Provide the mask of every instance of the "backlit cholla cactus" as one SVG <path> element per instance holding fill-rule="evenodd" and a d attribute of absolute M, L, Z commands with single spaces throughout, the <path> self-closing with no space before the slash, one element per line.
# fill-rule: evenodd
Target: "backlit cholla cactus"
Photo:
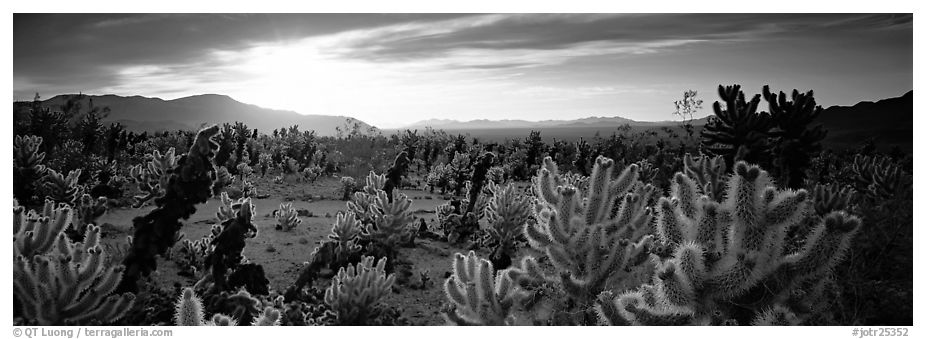
<path fill-rule="evenodd" d="M 302 221 L 298 216 L 296 209 L 292 207 L 292 203 L 281 203 L 281 204 L 278 210 L 274 211 L 273 215 L 277 220 L 277 229 L 285 231 L 289 231 L 297 227 Z"/>
<path fill-rule="evenodd" d="M 371 171 L 365 179 L 365 184 L 360 191 L 352 194 L 351 199 L 347 204 L 348 211 L 353 212 L 359 219 L 365 223 L 372 221 L 371 208 L 377 196 L 378 192 L 382 191 L 381 188 L 385 185 L 386 179 L 385 175 L 376 173 Z"/>
<path fill-rule="evenodd" d="M 75 202 L 74 207 L 75 213 L 74 218 L 74 222 L 72 226 L 79 234 L 84 234 L 88 225 L 96 223 L 96 219 L 106 213 L 107 209 L 107 198 L 101 197 L 94 199 L 88 194 L 82 194 Z"/>
<path fill-rule="evenodd" d="M 218 313 L 214 314 L 210 321 L 204 321 L 204 309 L 202 301 L 195 293 L 193 289 L 188 287 L 183 289 L 180 296 L 175 304 L 174 321 L 174 326 L 234 326 L 238 325 L 238 320 L 223 314 Z M 254 319 L 252 326 L 279 326 L 281 315 L 280 310 L 267 306 L 258 318 Z"/>
<path fill-rule="evenodd" d="M 362 249 L 358 242 L 360 235 L 363 230 L 362 225 L 357 219 L 355 215 L 351 212 L 337 214 L 335 222 L 332 226 L 331 232 L 327 237 L 335 243 L 335 261 L 339 263 L 346 263 L 353 254 L 358 253 Z"/>
<path fill-rule="evenodd" d="M 374 263 L 374 257 L 365 256 L 356 266 L 352 264 L 341 268 L 338 273 L 333 279 L 330 286 L 326 291 L 324 299 L 337 315 L 337 324 L 342 325 L 369 325 L 374 324 L 381 312 L 380 300 L 390 292 L 395 279 L 394 274 L 386 274 L 385 269 L 387 259 L 383 258 Z"/>
<path fill-rule="evenodd" d="M 823 216 L 831 212 L 842 210 L 848 210 L 853 202 L 855 195 L 855 191 L 850 187 L 846 186 L 840 188 L 840 185 L 833 183 L 828 184 L 816 184 L 813 189 L 813 203 L 814 209 L 818 215 Z"/>
<path fill-rule="evenodd" d="M 911 192 L 912 176 L 906 173 L 899 165 L 894 163 L 890 158 L 877 156 L 871 157 L 867 156 L 857 155 L 850 169 L 854 175 L 857 189 L 866 193 L 866 197 L 875 200 L 879 199 L 898 200 L 903 199 L 906 194 Z"/>
<path fill-rule="evenodd" d="M 517 238 L 523 234 L 524 227 L 531 215 L 532 202 L 530 198 L 520 194 L 514 185 L 509 184 L 502 188 L 493 188 L 494 193 L 489 200 L 485 209 L 488 223 L 486 231 L 493 246 L 491 259 L 494 265 L 500 269 L 507 268 L 511 263 L 511 258 L 517 254 Z"/>
<path fill-rule="evenodd" d="M 377 192 L 372 204 L 369 208 L 369 215 L 371 215 L 372 222 L 365 225 L 361 234 L 361 237 L 368 239 L 374 243 L 388 248 L 395 249 L 414 238 L 415 229 L 413 226 L 414 217 L 411 212 L 412 200 L 401 193 L 394 193 L 394 198 L 391 203 L 385 192 L 381 190 Z"/>
<path fill-rule="evenodd" d="M 726 164 L 722 156 L 709 157 L 703 154 L 696 160 L 686 153 L 683 159 L 685 175 L 695 181 L 700 187 L 702 192 L 710 198 L 716 200 L 721 200 L 725 189 L 726 169 Z"/>
<path fill-rule="evenodd" d="M 661 198 L 658 203 L 657 234 L 667 253 L 663 258 L 653 258 L 659 262 L 652 283 L 614 298 L 603 294 L 598 308 L 602 322 L 610 324 L 798 324 L 808 315 L 820 310 L 826 304 L 821 297 L 829 288 L 831 270 L 843 257 L 853 236 L 859 228 L 860 220 L 842 211 L 830 212 L 815 226 L 798 251 L 789 253 L 785 249 L 788 229 L 800 223 L 813 209 L 807 191 L 778 190 L 772 183 L 767 172 L 740 161 L 735 166 L 724 199 L 718 202 L 706 197 L 692 179 L 678 172 L 673 179 L 671 198 Z"/>
<path fill-rule="evenodd" d="M 339 181 L 341 185 L 343 194 L 342 200 L 350 200 L 351 196 L 356 185 L 356 181 L 354 178 L 345 176 L 346 177 L 341 177 Z"/>
<path fill-rule="evenodd" d="M 216 166 L 216 174 L 214 182 L 213 190 L 213 194 L 218 194 L 222 191 L 227 187 L 233 184 L 234 178 L 225 166 Z"/>
<path fill-rule="evenodd" d="M 70 171 L 66 176 L 52 169 L 48 169 L 46 174 L 43 179 L 43 190 L 45 193 L 45 198 L 71 205 L 73 205 L 84 192 L 83 186 L 78 183 L 79 178 L 82 172 L 80 169 Z"/>
<path fill-rule="evenodd" d="M 14 197 L 22 201 L 27 204 L 33 201 L 40 180 L 45 174 L 47 169 L 43 164 L 45 153 L 39 151 L 43 138 L 36 136 L 20 136 L 18 135 L 14 137 L 13 150 L 13 177 Z"/>
<path fill-rule="evenodd" d="M 453 303 L 453 308 L 443 315 L 448 323 L 456 325 L 486 325 L 491 326 L 512 325 L 516 322 L 511 311 L 525 300 L 530 294 L 518 288 L 518 282 L 524 272 L 518 269 L 510 268 L 496 272 L 491 263 L 487 260 L 478 258 L 475 252 L 471 251 L 465 256 L 460 253 L 455 253 L 453 265 L 453 274 L 445 282 L 444 286 L 445 296 Z"/>
<path fill-rule="evenodd" d="M 65 203 L 55 207 L 53 202 L 47 200 L 41 214 L 34 211 L 25 212 L 25 208 L 17 205 L 14 200 L 13 217 L 14 251 L 13 262 L 13 274 L 14 296 L 22 306 L 22 313 L 27 322 L 45 326 L 102 323 L 110 323 L 119 319 L 133 306 L 135 296 L 131 293 L 113 294 L 122 277 L 124 266 L 107 266 L 107 255 L 100 246 L 100 228 L 92 225 L 87 226 L 83 242 L 72 242 L 63 232 L 70 223 L 74 212 Z"/>
<path fill-rule="evenodd" d="M 536 195 L 535 212 L 538 223 L 525 225 L 524 233 L 533 248 L 543 252 L 550 260 L 557 272 L 550 277 L 542 273 L 533 258 L 528 257 L 522 263 L 522 267 L 535 276 L 541 275 L 544 280 L 560 284 L 568 296 L 578 305 L 590 305 L 596 296 L 604 290 L 606 281 L 616 274 L 629 271 L 635 266 L 644 262 L 653 237 L 645 234 L 650 217 L 645 205 L 646 197 L 652 193 L 652 186 L 644 185 L 638 181 L 638 167 L 632 163 L 616 178 L 612 177 L 614 161 L 603 157 L 597 158 L 588 185 L 588 193 L 568 184 L 559 173 L 556 165 L 551 158 L 547 157 L 542 168 L 533 179 L 533 187 Z"/>
<path fill-rule="evenodd" d="M 143 194 L 135 197 L 136 203 L 132 206 L 138 208 L 148 201 L 164 195 L 171 172 L 177 165 L 178 158 L 175 154 L 175 149 L 171 148 L 162 155 L 157 149 L 147 156 L 148 162 L 144 164 L 136 165 L 130 168 L 129 175 L 130 179 L 135 182 L 138 188 Z"/>

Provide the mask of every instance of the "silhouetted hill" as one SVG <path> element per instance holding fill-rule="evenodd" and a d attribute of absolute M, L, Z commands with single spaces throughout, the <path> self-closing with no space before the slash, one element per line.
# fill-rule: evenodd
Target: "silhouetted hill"
<path fill-rule="evenodd" d="M 831 147 L 853 147 L 858 145 L 868 138 L 874 138 L 879 148 L 886 149 L 896 145 L 907 151 L 911 151 L 913 147 L 913 99 L 912 90 L 900 97 L 885 99 L 874 102 L 861 102 L 851 106 L 832 106 L 825 109 L 817 119 L 829 131 L 824 142 Z"/>
<path fill-rule="evenodd" d="M 108 107 L 111 111 L 105 121 L 122 123 L 127 129 L 137 131 L 148 131 L 190 129 L 196 129 L 205 124 L 243 122 L 251 128 L 256 128 L 265 133 L 269 133 L 274 129 L 296 125 L 302 130 L 315 130 L 318 135 L 335 135 L 335 127 L 343 126 L 348 117 L 320 115 L 304 115 L 291 111 L 269 109 L 239 102 L 226 95 L 204 94 L 169 100 L 137 96 L 125 97 L 114 95 L 59 95 L 44 101 L 43 105 L 57 111 L 71 98 L 79 98 L 83 113 L 88 109 L 91 98 L 95 107 Z M 361 121 L 361 127 L 365 128 L 369 126 Z"/>

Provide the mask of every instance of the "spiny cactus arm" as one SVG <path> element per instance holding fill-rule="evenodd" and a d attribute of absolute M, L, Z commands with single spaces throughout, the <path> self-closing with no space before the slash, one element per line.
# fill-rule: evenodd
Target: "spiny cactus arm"
<path fill-rule="evenodd" d="M 491 263 L 487 260 L 478 258 L 473 250 L 468 255 L 464 256 L 460 253 L 455 253 L 453 267 L 453 275 L 446 280 L 444 286 L 445 295 L 456 307 L 444 318 L 456 325 L 487 325 L 494 326 L 511 324 L 510 310 L 528 295 L 516 286 L 518 277 L 523 273 L 516 269 L 506 269 L 495 274 Z"/>
<path fill-rule="evenodd" d="M 655 191 L 655 187 L 649 184 L 645 185 L 637 185 L 633 192 L 625 194 L 620 200 L 620 202 L 615 204 L 610 221 L 605 223 L 605 229 L 608 235 L 623 239 L 635 241 L 652 232 L 651 222 L 652 218 L 652 214 L 650 209 L 647 205 Z"/>
<path fill-rule="evenodd" d="M 131 308 L 134 302 L 134 295 L 128 293 L 120 295 L 111 295 L 120 281 L 124 269 L 121 265 L 107 268 L 102 266 L 103 254 L 99 246 L 90 247 L 79 263 L 74 260 L 75 256 L 45 255 L 36 255 L 30 259 L 20 257 L 14 260 L 14 295 L 22 302 L 24 315 L 43 325 L 77 324 L 93 319 L 106 323 L 118 320 Z M 65 237 L 61 237 L 58 243 L 56 252 L 81 251 L 83 246 L 71 244 Z"/>
<path fill-rule="evenodd" d="M 254 326 L 280 326 L 281 312 L 273 307 L 267 306 L 263 311 L 260 316 L 253 321 L 251 325 Z"/>
<path fill-rule="evenodd" d="M 388 293 L 395 281 L 395 274 L 385 274 L 386 258 L 377 261 L 374 267 L 374 257 L 365 256 L 356 266 L 352 264 L 341 268 L 326 291 L 324 299 L 326 303 L 334 309 L 341 324 L 363 325 L 369 321 L 367 317 L 374 313 L 380 299 Z"/>
<path fill-rule="evenodd" d="M 817 225 L 809 236 L 801 250 L 784 258 L 784 263 L 788 273 L 793 276 L 796 280 L 803 281 L 820 277 L 829 273 L 844 257 L 849 247 L 851 240 L 860 228 L 861 220 L 842 211 L 832 212 L 825 216 L 822 222 Z"/>
<path fill-rule="evenodd" d="M 833 183 L 824 185 L 819 183 L 814 186 L 813 193 L 813 201 L 815 210 L 817 214 L 822 216 L 834 211 L 845 210 L 854 202 L 855 192 L 851 187 L 847 186 L 840 188 L 840 185 Z"/>
<path fill-rule="evenodd" d="M 176 326 L 200 326 L 204 325 L 204 317 L 202 301 L 195 293 L 192 288 L 187 287 L 182 290 L 181 295 L 175 304 L 174 321 Z"/>
<path fill-rule="evenodd" d="M 752 325 L 757 326 L 794 326 L 800 324 L 800 320 L 794 312 L 788 308 L 777 304 L 772 307 L 764 310 L 753 320 Z"/>
<path fill-rule="evenodd" d="M 721 156 L 709 157 L 705 155 L 700 156 L 698 160 L 694 160 L 687 152 L 683 158 L 685 174 L 696 181 L 704 194 L 717 201 L 723 200 L 723 194 L 725 187 L 725 182 L 726 164 Z"/>
<path fill-rule="evenodd" d="M 214 314 L 210 321 L 207 322 L 203 325 L 208 326 L 237 326 L 239 321 L 232 317 L 222 314 Z"/>
<path fill-rule="evenodd" d="M 49 195 L 46 197 L 59 202 L 73 204 L 83 192 L 83 187 L 77 183 L 82 170 L 76 169 L 68 172 L 67 176 L 52 169 L 49 169 L 43 178 L 43 186 L 45 190 Z"/>
<path fill-rule="evenodd" d="M 46 200 L 41 216 L 30 209 L 26 214 L 24 207 L 14 207 L 14 230 L 18 228 L 14 235 L 14 254 L 24 256 L 28 258 L 35 254 L 48 252 L 60 234 L 70 225 L 73 218 L 73 210 L 66 204 L 57 205 L 50 200 Z"/>
<path fill-rule="evenodd" d="M 43 174 L 45 167 L 40 164 L 44 161 L 45 153 L 43 152 L 38 152 L 43 141 L 42 137 L 30 135 L 22 136 L 18 135 L 14 137 L 14 166 L 21 168 L 30 168 L 38 170 L 39 174 Z"/>
<path fill-rule="evenodd" d="M 403 194 L 399 193 L 394 195 L 394 199 L 390 199 L 384 191 L 378 191 L 369 210 L 373 216 L 373 220 L 376 226 L 376 230 L 368 230 L 370 231 L 387 235 L 403 233 L 406 229 L 408 224 L 415 219 L 411 214 L 411 210 L 412 200 Z"/>
<path fill-rule="evenodd" d="M 107 212 L 107 197 L 98 197 L 97 199 L 93 199 L 89 194 L 83 194 L 75 203 L 75 216 L 73 226 L 77 231 L 82 232 L 87 225 L 95 223 L 97 218 L 98 218 Z"/>
<path fill-rule="evenodd" d="M 611 300 L 613 306 L 608 305 L 618 311 L 611 314 L 612 320 L 618 322 L 623 321 L 635 325 L 664 326 L 676 326 L 689 324 L 692 320 L 694 315 L 692 311 L 684 308 L 668 307 L 660 304 L 655 300 L 657 292 L 653 291 L 655 288 L 651 286 L 645 286 L 639 291 L 627 292 Z"/>

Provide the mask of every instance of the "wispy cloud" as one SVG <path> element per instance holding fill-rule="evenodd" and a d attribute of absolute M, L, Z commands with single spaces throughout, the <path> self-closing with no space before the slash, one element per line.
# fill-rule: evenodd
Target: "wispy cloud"
<path fill-rule="evenodd" d="M 314 114 L 351 115 L 375 124 L 396 125 L 426 118 L 500 118 L 543 119 L 572 115 L 620 115 L 639 120 L 665 120 L 675 95 L 687 89 L 701 90 L 707 101 L 718 83 L 736 82 L 751 86 L 772 85 L 817 90 L 823 103 L 853 104 L 855 99 L 874 99 L 912 88 L 912 15 L 906 14 L 418 14 L 361 15 L 343 14 L 115 15 L 14 15 L 14 97 L 30 100 L 35 91 L 51 94 L 76 92 L 160 96 L 166 99 L 204 93 L 228 94 L 244 102 Z"/>

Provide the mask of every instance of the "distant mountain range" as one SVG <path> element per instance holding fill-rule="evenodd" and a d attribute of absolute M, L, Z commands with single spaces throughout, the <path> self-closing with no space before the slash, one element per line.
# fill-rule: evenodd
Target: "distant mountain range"
<path fill-rule="evenodd" d="M 71 95 L 57 95 L 43 102 L 43 106 L 58 110 L 70 99 L 78 99 L 85 112 L 92 98 L 94 107 L 109 107 L 111 112 L 105 121 L 119 123 L 134 131 L 192 130 L 208 123 L 219 123 L 240 121 L 265 133 L 278 128 L 297 125 L 303 130 L 314 130 L 321 136 L 334 135 L 336 127 L 343 127 L 349 117 L 320 115 L 305 115 L 292 111 L 268 109 L 239 102 L 225 95 L 207 94 L 168 100 L 138 96 L 126 97 L 111 95 Z M 871 102 L 861 102 L 851 106 L 833 106 L 826 108 L 816 120 L 829 131 L 824 143 L 834 147 L 853 147 L 868 138 L 874 138 L 877 145 L 884 147 L 897 145 L 906 150 L 912 150 L 913 118 L 913 96 L 911 90 L 902 96 Z M 531 129 L 542 130 L 544 137 L 564 138 L 568 140 L 596 134 L 609 135 L 619 126 L 628 125 L 636 129 L 643 129 L 667 127 L 678 128 L 678 121 L 644 122 L 615 116 L 611 117 L 593 117 L 571 120 L 528 121 L 524 120 L 479 120 L 463 121 L 434 119 L 421 121 L 399 129 L 391 129 L 386 133 L 409 129 L 422 129 L 430 127 L 492 140 L 526 136 Z M 14 102 L 14 114 L 28 108 L 31 102 Z M 707 117 L 692 121 L 696 127 L 704 126 Z M 368 124 L 355 119 L 363 129 L 371 128 Z M 760 109 L 766 109 L 763 103 Z"/>
<path fill-rule="evenodd" d="M 335 128 L 344 126 L 348 118 L 341 116 L 315 115 L 305 115 L 292 111 L 269 109 L 239 102 L 226 95 L 208 94 L 198 95 L 169 100 L 136 96 L 126 97 L 114 95 L 77 95 L 71 94 L 56 96 L 42 102 L 43 106 L 57 111 L 71 99 L 78 99 L 82 108 L 82 113 L 89 109 L 91 99 L 94 107 L 108 107 L 111 111 L 105 122 L 119 122 L 129 130 L 136 131 L 190 130 L 199 129 L 203 124 L 243 122 L 250 128 L 256 128 L 266 134 L 275 129 L 298 125 L 300 130 L 315 130 L 319 136 L 335 135 Z M 31 104 L 31 102 L 16 102 L 14 106 L 14 113 L 18 106 Z M 371 127 L 362 121 L 358 121 L 364 129 Z"/>
<path fill-rule="evenodd" d="M 432 119 L 420 121 L 401 128 L 402 129 L 423 129 L 429 127 L 436 129 L 453 130 L 513 129 L 530 128 L 579 128 L 590 127 L 611 128 L 626 125 L 637 127 L 652 127 L 678 125 L 678 121 L 659 121 L 655 122 L 645 121 L 637 121 L 617 116 L 612 117 L 591 117 L 572 120 L 548 120 L 538 121 L 516 120 L 490 120 L 484 119 L 465 121 L 461 121 L 445 119 Z M 692 122 L 696 125 L 703 125 L 706 121 L 706 117 Z"/>

